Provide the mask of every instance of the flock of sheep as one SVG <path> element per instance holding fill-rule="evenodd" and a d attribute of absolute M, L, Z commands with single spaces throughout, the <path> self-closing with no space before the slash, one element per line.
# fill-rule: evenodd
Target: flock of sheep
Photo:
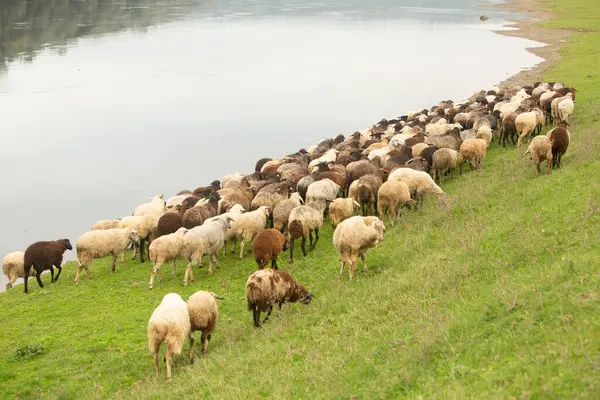
<path fill-rule="evenodd" d="M 303 256 L 307 256 L 306 240 L 312 251 L 319 241 L 319 231 L 328 215 L 334 229 L 333 244 L 341 259 L 340 275 L 349 265 L 349 278 L 354 279 L 359 257 L 366 272 L 365 252 L 384 240 L 384 216 L 393 226 L 402 213 L 402 208 L 419 209 L 427 195 L 432 195 L 446 208 L 446 195 L 439 185 L 458 165 L 460 173 L 465 162 L 473 169 L 480 169 L 494 135 L 504 147 L 508 138 L 519 147 L 524 139 L 531 138 L 527 152 L 536 165 L 536 176 L 540 171 L 540 162 L 547 161 L 547 174 L 553 166 L 558 168 L 570 141 L 568 122 L 574 108 L 575 89 L 552 81 L 507 90 L 493 89 L 476 93 L 463 103 L 444 101 L 433 107 L 390 120 L 383 119 L 379 123 L 346 138 L 340 135 L 279 159 L 263 158 L 258 161 L 252 174 L 234 174 L 192 191 L 184 190 L 165 201 L 161 195 L 136 208 L 132 215 L 118 220 L 101 220 L 76 241 L 78 263 L 75 284 L 79 283 L 80 272 L 84 269 L 91 280 L 89 264 L 94 259 L 112 255 L 112 271 L 116 272 L 118 255 L 124 260 L 125 250 L 133 246 L 133 258 L 139 257 L 142 264 L 146 253 L 153 265 L 148 285 L 151 290 L 162 265 L 172 262 L 172 278 L 176 277 L 176 259 L 186 260 L 183 285 L 195 280 L 194 266 L 203 264 L 203 257 L 208 255 L 208 273 L 213 274 L 213 264 L 219 267 L 219 252 L 225 255 L 228 242 L 232 244 L 232 254 L 240 241 L 239 259 L 244 259 L 248 241 L 259 270 L 249 276 L 246 285 L 247 302 L 255 326 L 260 327 L 260 314 L 266 311 L 268 320 L 274 306 L 289 302 L 309 303 L 314 296 L 287 272 L 278 270 L 277 257 L 289 248 L 289 261 L 293 264 L 295 243 L 299 241 Z M 194 331 L 201 330 L 203 353 L 218 318 L 217 294 L 202 291 L 196 293 L 186 302 L 177 294 L 167 294 L 150 319 L 148 327 L 149 344 L 158 373 L 158 353 L 161 343 L 167 343 L 167 375 L 170 382 L 172 355 L 181 353 L 186 336 L 190 339 L 190 361 L 193 357 Z M 45 270 L 50 270 L 53 283 L 60 277 L 63 253 L 73 248 L 68 238 L 55 241 L 34 243 L 24 252 L 9 253 L 3 261 L 3 271 L 9 277 L 8 290 L 19 276 L 24 278 L 24 291 L 28 293 L 28 280 L 33 266 L 39 286 L 44 287 L 39 275 Z M 543 124 L 554 123 L 555 127 L 546 135 L 538 136 Z M 59 270 L 55 278 L 53 266 Z M 353 216 L 360 210 L 363 216 Z M 264 269 L 270 262 L 272 269 Z"/>

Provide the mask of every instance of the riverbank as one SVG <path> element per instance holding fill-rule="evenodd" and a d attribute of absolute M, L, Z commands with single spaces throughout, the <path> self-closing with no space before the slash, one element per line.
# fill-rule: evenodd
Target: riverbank
<path fill-rule="evenodd" d="M 600 367 L 600 284 L 598 244 L 600 217 L 600 144 L 596 138 L 600 129 L 600 77 L 597 72 L 600 22 L 580 15 L 600 15 L 600 5 L 594 0 L 566 2 L 545 1 L 553 11 L 560 5 L 563 15 L 543 24 L 578 31 L 556 52 L 562 56 L 541 73 L 543 79 L 563 81 L 578 89 L 571 144 L 560 169 L 537 179 L 531 161 L 515 148 L 492 145 L 481 170 L 448 177 L 442 187 L 449 195 L 449 210 L 440 210 L 434 201 L 427 201 L 422 211 L 405 213 L 397 227 L 388 227 L 384 243 L 367 254 L 369 273 L 359 272 L 355 282 L 338 276 L 339 258 L 333 249 L 330 225 L 323 228 L 317 249 L 289 266 L 284 258 L 280 264 L 317 295 L 311 305 L 285 305 L 262 329 L 254 329 L 244 301 L 245 278 L 257 267 L 250 257 L 241 262 L 231 255 L 221 259 L 222 267 L 209 276 L 204 268 L 196 272 L 196 281 L 185 288 L 180 286 L 184 263 L 178 262 L 177 280 L 169 279 L 169 266 L 163 266 L 164 281 L 150 292 L 147 288 L 151 265 L 127 262 L 111 274 L 109 259 L 92 262 L 93 280 L 84 279 L 74 287 L 75 264 L 67 263 L 59 281 L 42 289 L 32 284 L 33 293 L 25 297 L 20 289 L 0 295 L 0 364 L 0 398 L 163 398 L 167 397 L 250 398 L 596 398 L 600 390 L 597 374 Z M 183 356 L 176 358 L 172 385 L 165 384 L 163 363 L 156 379 L 146 341 L 146 325 L 149 316 L 164 294 L 175 291 L 186 298 L 197 289 L 212 290 L 227 298 L 220 303 L 220 318 L 206 354 L 190 366 Z"/>

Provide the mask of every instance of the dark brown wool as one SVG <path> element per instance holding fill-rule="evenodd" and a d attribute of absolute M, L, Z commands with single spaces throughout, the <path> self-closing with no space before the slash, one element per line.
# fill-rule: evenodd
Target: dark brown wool
<path fill-rule="evenodd" d="M 51 270 L 51 282 L 56 282 L 61 274 L 63 255 L 66 250 L 72 250 L 72 245 L 68 239 L 61 239 L 54 241 L 42 241 L 31 244 L 25 251 L 24 260 L 24 292 L 28 294 L 28 280 L 30 273 L 30 269 L 33 267 L 36 273 L 36 278 L 40 287 L 44 287 L 40 277 L 41 273 L 45 270 Z M 53 266 L 58 269 L 58 274 L 54 278 L 54 273 Z"/>
<path fill-rule="evenodd" d="M 168 212 L 159 218 L 157 225 L 157 238 L 168 234 L 175 233 L 179 228 L 183 227 L 183 220 L 181 215 L 177 212 Z"/>
<path fill-rule="evenodd" d="M 271 261 L 271 268 L 278 269 L 276 261 L 278 256 L 282 251 L 285 251 L 286 238 L 282 233 L 275 229 L 266 229 L 256 235 L 252 243 L 254 257 L 259 269 L 264 269 L 267 264 Z"/>
<path fill-rule="evenodd" d="M 566 124 L 562 123 L 551 131 L 549 136 L 552 144 L 553 166 L 555 168 L 561 168 L 561 161 L 562 157 L 566 152 L 568 148 L 570 140 L 569 139 L 569 135 Z"/>
<path fill-rule="evenodd" d="M 184 227 L 188 229 L 192 229 L 193 227 L 202 225 L 206 219 L 216 216 L 218 212 L 218 202 L 221 198 L 217 192 L 214 192 L 209 195 L 208 199 L 208 203 L 197 207 L 194 207 L 186 211 L 183 218 L 183 223 Z"/>

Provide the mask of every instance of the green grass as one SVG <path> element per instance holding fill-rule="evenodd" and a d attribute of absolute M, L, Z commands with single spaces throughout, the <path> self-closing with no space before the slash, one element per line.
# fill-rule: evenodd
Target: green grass
<path fill-rule="evenodd" d="M 113 275 L 107 259 L 92 262 L 93 281 L 83 277 L 78 288 L 73 285 L 75 266 L 68 263 L 58 283 L 40 288 L 32 281 L 32 295 L 25 296 L 20 285 L 0 296 L 0 398 L 152 398 L 204 396 L 214 398 L 488 398 L 600 398 L 600 173 L 600 59 L 600 4 L 595 0 L 543 2 L 562 11 L 552 27 L 583 28 L 588 32 L 575 34 L 562 52 L 562 59 L 548 74 L 547 79 L 565 81 L 579 90 L 572 127 L 572 143 L 559 171 L 536 179 L 534 167 L 521 150 L 491 146 L 483 169 L 447 180 L 444 189 L 450 194 L 450 209 L 442 212 L 431 199 L 419 213 L 407 213 L 399 226 L 388 229 L 384 244 L 366 254 L 370 270 L 350 283 L 347 273 L 338 277 L 339 263 L 331 242 L 331 228 L 324 229 L 317 249 L 291 266 L 281 264 L 318 296 L 310 306 L 288 305 L 260 330 L 254 329 L 244 298 L 245 279 L 256 268 L 250 256 L 242 263 L 229 254 L 212 277 L 203 269 L 196 273 L 197 281 L 186 288 L 181 287 L 183 268 L 180 261 L 177 280 L 169 280 L 169 268 L 163 267 L 164 282 L 149 292 L 147 286 L 151 265 L 127 262 Z M 184 356 L 176 358 L 173 385 L 166 385 L 164 363 L 159 378 L 155 377 L 146 337 L 147 320 L 165 293 L 176 292 L 185 297 L 200 289 L 216 291 L 227 299 L 220 302 L 220 318 L 207 354 L 190 367 Z"/>

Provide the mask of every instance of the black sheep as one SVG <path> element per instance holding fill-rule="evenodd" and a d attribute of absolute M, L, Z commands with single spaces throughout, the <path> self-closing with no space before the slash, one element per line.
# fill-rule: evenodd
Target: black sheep
<path fill-rule="evenodd" d="M 52 283 L 57 282 L 62 270 L 61 266 L 65 250 L 72 250 L 72 245 L 68 239 L 61 239 L 54 241 L 42 241 L 31 244 L 26 250 L 24 256 L 24 292 L 28 294 L 28 280 L 31 267 L 36 270 L 36 278 L 39 286 L 43 288 L 43 284 L 40 278 L 41 273 L 45 270 L 51 270 Z M 54 278 L 54 273 L 53 266 L 58 269 L 58 274 Z"/>
<path fill-rule="evenodd" d="M 553 164 L 553 168 L 561 168 L 561 161 L 562 157 L 568 149 L 570 136 L 567 128 L 567 124 L 563 122 L 557 127 L 553 129 L 549 132 L 549 137 L 551 141 L 552 145 Z"/>

